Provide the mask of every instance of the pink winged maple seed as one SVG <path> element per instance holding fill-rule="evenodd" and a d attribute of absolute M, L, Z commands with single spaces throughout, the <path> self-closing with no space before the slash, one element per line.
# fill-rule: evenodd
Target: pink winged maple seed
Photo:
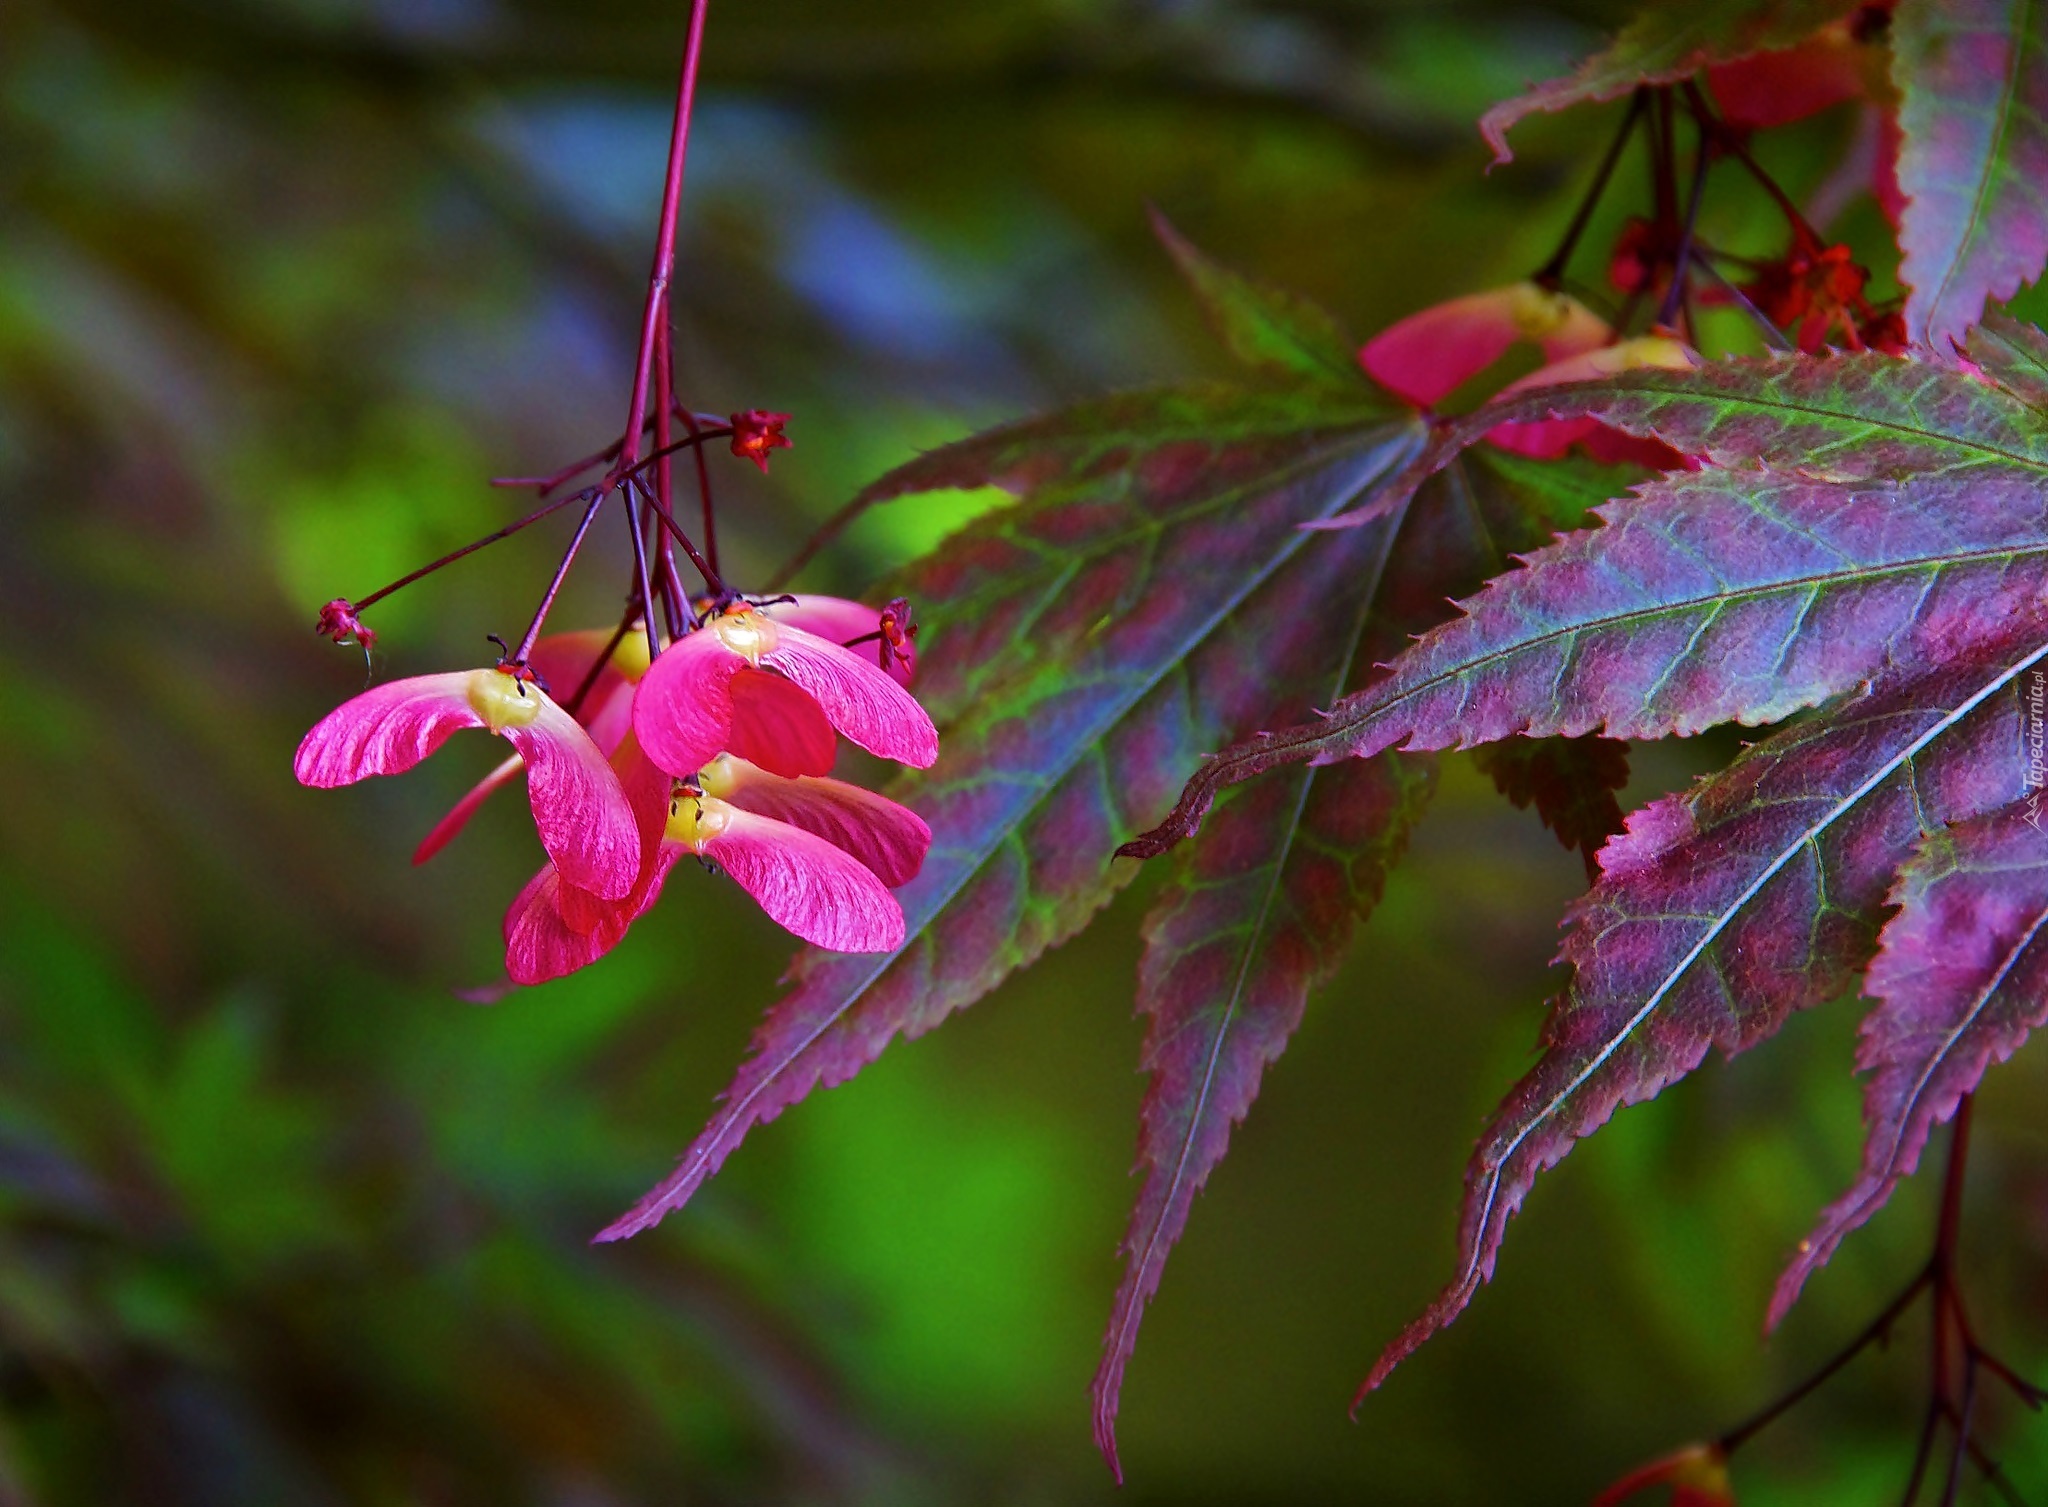
<path fill-rule="evenodd" d="M 507 974 L 518 984 L 537 984 L 584 967 L 615 947 L 635 921 L 655 904 L 676 861 L 695 854 L 726 873 L 779 925 L 804 941 L 840 952 L 887 952 L 902 943 L 903 911 L 889 889 L 915 878 L 929 846 L 930 831 L 916 815 L 884 797 L 840 781 L 809 777 L 786 780 L 724 754 L 709 764 L 700 784 L 671 791 L 671 781 L 629 739 L 614 762 L 640 816 L 641 854 L 637 883 L 625 897 L 610 900 L 580 891 L 547 866 L 521 891 L 506 914 L 505 931 Z"/>
<path fill-rule="evenodd" d="M 409 770 L 463 728 L 486 728 L 511 742 L 525 766 L 533 815 L 543 845 L 554 862 L 581 887 L 612 899 L 630 891 L 637 871 L 638 841 L 623 789 L 591 737 L 534 682 L 502 669 L 481 669 L 423 676 L 387 683 L 350 700 L 316 724 L 301 743 L 293 766 L 301 784 L 325 788 Z"/>
<path fill-rule="evenodd" d="M 688 778 L 722 752 L 731 752 L 774 773 L 791 777 L 826 774 L 833 763 L 835 729 L 872 754 L 927 768 L 937 756 L 937 734 L 928 714 L 887 672 L 841 645 L 743 604 L 712 616 L 703 628 L 674 642 L 656 659 L 640 683 L 634 702 L 633 728 L 648 756 L 673 775 Z"/>

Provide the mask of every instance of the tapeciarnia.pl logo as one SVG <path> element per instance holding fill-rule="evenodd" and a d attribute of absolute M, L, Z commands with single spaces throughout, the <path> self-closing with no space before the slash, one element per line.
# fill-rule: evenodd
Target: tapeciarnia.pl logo
<path fill-rule="evenodd" d="M 2027 789 L 2023 819 L 2038 831 L 2042 831 L 2044 786 L 2048 786 L 2048 720 L 2048 672 L 2037 669 L 2030 673 L 2026 702 L 2027 711 L 2023 735 L 2026 751 L 2025 785 Z"/>

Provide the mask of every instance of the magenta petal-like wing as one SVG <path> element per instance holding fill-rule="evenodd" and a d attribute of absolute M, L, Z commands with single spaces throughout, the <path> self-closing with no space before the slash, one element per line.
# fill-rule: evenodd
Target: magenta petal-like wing
<path fill-rule="evenodd" d="M 634 921 L 659 893 L 660 881 L 681 850 L 670 849 L 659 859 L 655 877 L 638 904 L 631 901 L 618 902 L 592 915 L 593 925 L 584 930 L 570 924 L 564 915 L 565 902 L 577 892 L 564 884 L 554 864 L 546 865 L 521 891 L 507 911 L 504 923 L 507 975 L 517 984 L 534 985 L 562 977 L 592 963 L 616 946 Z"/>
<path fill-rule="evenodd" d="M 372 688 L 332 711 L 308 732 L 296 753 L 293 772 L 302 784 L 320 788 L 342 786 L 370 776 L 404 773 L 433 752 L 455 731 L 484 725 L 468 697 L 474 671 L 454 671 L 399 680 Z"/>
<path fill-rule="evenodd" d="M 729 685 L 736 672 L 746 665 L 709 632 L 697 632 L 673 642 L 655 659 L 635 690 L 632 718 L 633 732 L 645 753 L 662 769 L 680 777 L 692 776 L 727 746 L 732 730 L 733 708 Z"/>
<path fill-rule="evenodd" d="M 635 818 L 619 779 L 593 740 L 574 719 L 535 688 L 541 709 L 529 724 L 504 728 L 504 734 L 526 762 L 530 803 L 541 842 L 567 882 L 608 900 L 622 898 L 632 890 L 640 871 L 640 843 Z"/>
<path fill-rule="evenodd" d="M 704 846 L 704 855 L 723 867 L 774 921 L 801 939 L 838 952 L 887 953 L 903 944 L 906 923 L 898 901 L 870 870 L 823 838 L 770 818 L 734 809 L 724 830 Z"/>
<path fill-rule="evenodd" d="M 915 663 L 914 642 L 908 640 L 890 650 L 885 667 L 878 637 L 880 616 L 878 609 L 854 600 L 827 595 L 799 594 L 789 601 L 770 601 L 757 610 L 780 626 L 794 627 L 842 646 L 851 646 L 852 652 L 882 667 L 898 683 L 907 686 L 913 678 Z"/>
<path fill-rule="evenodd" d="M 864 787 L 828 778 L 784 779 L 762 770 L 734 764 L 733 785 L 720 793 L 734 806 L 797 827 L 823 838 L 861 863 L 891 889 L 909 883 L 921 869 L 932 839 L 928 825 L 912 811 Z"/>
<path fill-rule="evenodd" d="M 787 624 L 777 624 L 775 647 L 763 660 L 813 696 L 835 729 L 871 753 L 919 768 L 929 767 L 937 758 L 937 731 L 921 704 L 875 664 L 830 641 Z"/>
<path fill-rule="evenodd" d="M 807 691 L 779 674 L 742 665 L 728 685 L 733 720 L 725 749 L 773 773 L 789 778 L 825 774 L 833 767 L 837 752 L 836 736 L 825 711 Z"/>

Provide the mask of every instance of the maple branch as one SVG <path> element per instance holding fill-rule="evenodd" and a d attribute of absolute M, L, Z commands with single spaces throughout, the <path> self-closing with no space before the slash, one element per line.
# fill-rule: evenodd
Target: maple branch
<path fill-rule="evenodd" d="M 864 491 L 842 507 L 818 526 L 792 556 L 770 575 L 763 588 L 770 591 L 779 590 L 863 514 L 880 499 Z"/>
<path fill-rule="evenodd" d="M 1688 81 L 1684 86 L 1689 110 L 1702 131 L 1710 135 L 1715 146 L 1739 162 L 1772 199 L 1803 243 L 1816 247 L 1824 244 L 1804 215 L 1783 189 L 1758 163 L 1738 133 L 1730 130 L 1714 111 L 1695 82 Z"/>
<path fill-rule="evenodd" d="M 630 492 L 622 488 L 618 494 L 625 512 L 633 550 L 639 597 L 644 604 L 653 600 L 648 558 L 647 542 Z M 650 662 L 660 654 L 661 648 L 652 611 L 646 611 L 644 615 L 644 628 Z"/>
<path fill-rule="evenodd" d="M 1697 338 L 1689 305 L 1690 280 L 1687 274 L 1693 245 L 1696 226 L 1709 166 L 1711 143 L 1706 127 L 1699 126 L 1694 170 L 1686 209 L 1673 255 L 1670 281 L 1658 313 L 1657 324 L 1667 327 L 1684 311 L 1684 333 L 1688 342 L 1695 342 Z"/>
<path fill-rule="evenodd" d="M 591 497 L 577 528 L 526 631 L 517 648 L 508 658 L 514 666 L 524 665 L 571 566 L 606 495 L 602 490 Z M 570 494 L 571 500 L 584 494 Z"/>
<path fill-rule="evenodd" d="M 354 602 L 354 610 L 358 613 L 403 588 L 476 551 L 510 536 L 578 500 L 586 500 L 586 494 L 576 493 L 566 495 L 545 504 L 510 524 L 442 556 Z"/>
<path fill-rule="evenodd" d="M 705 581 L 708 590 L 719 597 L 729 597 L 731 593 L 719 575 L 675 521 L 670 514 L 662 510 L 649 493 L 644 479 L 636 476 L 631 482 L 653 506 L 655 516 L 663 527 L 684 550 Z"/>
<path fill-rule="evenodd" d="M 1557 249 L 1531 279 L 1540 285 L 1554 289 L 1561 284 L 1565 269 L 1607 186 L 1631 135 L 1643 116 L 1648 90 L 1638 87 L 1616 133 L 1605 152 L 1591 184 L 1579 203 Z"/>
<path fill-rule="evenodd" d="M 1924 1295 L 1930 1296 L 1930 1393 L 1901 1502 L 1903 1507 L 1914 1507 L 1932 1459 L 1935 1438 L 1944 1420 L 1955 1430 L 1955 1442 L 1945 1478 L 1939 1507 L 1952 1507 L 1958 1495 L 1963 1464 L 1967 1459 L 2010 1507 L 2026 1507 L 2001 1467 L 1971 1436 L 1982 1372 L 1990 1371 L 2032 1407 L 2039 1408 L 2048 1394 L 2019 1376 L 1982 1346 L 1972 1330 L 1955 1279 L 1955 1259 L 1961 1230 L 1961 1196 L 1967 1168 L 1972 1097 L 1964 1095 L 1953 1118 L 1933 1251 L 1918 1273 L 1857 1335 L 1805 1379 L 1715 1442 L 1727 1456 L 1812 1394 L 1871 1345 L 1885 1342 L 1901 1316 Z M 1950 1376 L 1951 1348 L 1961 1355 L 1961 1399 L 1953 1394 Z"/>
<path fill-rule="evenodd" d="M 713 435 L 700 433 L 698 418 L 686 409 L 678 409 L 696 444 L 694 450 L 706 554 L 715 571 L 718 567 L 718 555 L 712 487 L 708 463 L 701 441 Z M 733 432 L 730 425 L 718 427 L 717 433 L 729 434 Z"/>
<path fill-rule="evenodd" d="M 691 0 L 688 30 L 676 100 L 655 251 L 643 315 L 640 346 L 618 462 L 622 468 L 637 460 L 640 436 L 648 416 L 648 407 L 661 331 L 667 310 L 667 292 L 673 273 L 680 200 L 708 0 Z"/>
<path fill-rule="evenodd" d="M 1716 1442 L 1729 1455 L 1817 1390 L 1872 1344 L 1888 1341 L 1891 1329 L 1927 1286 L 1933 1273 L 1924 1268 L 1865 1328 L 1810 1375 L 1736 1427 L 1722 1434 Z"/>
<path fill-rule="evenodd" d="M 601 463 L 613 460 L 620 452 L 622 441 L 614 441 L 602 449 L 544 476 L 514 477 L 493 477 L 488 480 L 488 485 L 501 488 L 533 488 L 544 495 L 580 473 Z"/>
<path fill-rule="evenodd" d="M 1695 241 L 1690 258 L 1693 266 L 1700 271 L 1751 320 L 1766 343 L 1774 350 L 1790 353 L 1798 347 L 1756 305 L 1745 293 L 1714 265 L 1712 256 Z"/>

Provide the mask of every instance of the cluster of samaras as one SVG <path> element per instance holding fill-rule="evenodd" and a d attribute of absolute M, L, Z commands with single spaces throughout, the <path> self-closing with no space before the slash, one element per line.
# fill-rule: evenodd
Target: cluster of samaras
<path fill-rule="evenodd" d="M 530 985 L 567 974 L 601 957 L 654 902 L 672 865 L 687 852 L 728 873 L 777 923 L 806 941 L 844 952 L 888 952 L 904 941 L 904 916 L 891 890 L 916 876 L 930 843 L 930 830 L 911 811 L 859 786 L 830 778 L 839 734 L 875 755 L 927 768 L 938 755 L 935 726 L 908 690 L 915 655 L 903 603 L 878 610 L 834 597 L 807 596 L 709 605 L 695 627 L 651 655 L 640 625 L 618 636 L 597 629 L 542 638 L 527 661 L 409 678 L 372 688 L 321 719 L 299 746 L 294 771 L 306 786 L 329 787 L 410 769 L 460 728 L 483 728 L 510 741 L 515 752 L 465 796 L 421 844 L 415 861 L 430 857 L 458 831 L 492 791 L 525 771 L 534 820 L 549 861 L 515 897 L 505 917 L 506 969 L 513 982 Z M 577 687 L 564 703 L 555 701 L 552 686 Z"/>

